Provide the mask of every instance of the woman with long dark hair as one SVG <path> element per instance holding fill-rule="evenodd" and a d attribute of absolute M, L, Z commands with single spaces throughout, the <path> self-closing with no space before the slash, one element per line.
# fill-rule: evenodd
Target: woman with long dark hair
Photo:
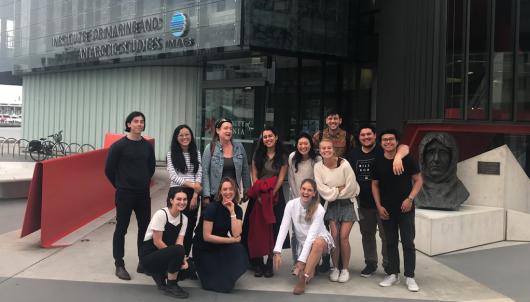
<path fill-rule="evenodd" d="M 324 219 L 325 211 L 320 202 L 316 182 L 312 179 L 306 179 L 301 181 L 301 185 L 299 189 L 299 197 L 291 200 L 287 203 L 274 250 L 274 267 L 277 272 L 281 264 L 281 255 L 282 245 L 287 235 L 288 230 L 292 227 L 293 233 L 292 237 L 296 237 L 298 246 L 297 250 L 296 269 L 296 274 L 298 277 L 298 281 L 293 291 L 294 294 L 300 294 L 304 293 L 306 283 L 314 276 L 316 267 L 322 255 L 330 252 L 334 247 L 333 239 L 327 230 L 324 224 Z"/>
<path fill-rule="evenodd" d="M 215 129 L 212 142 L 205 147 L 202 160 L 203 174 L 203 203 L 206 204 L 217 195 L 220 182 L 222 178 L 229 177 L 233 179 L 238 187 L 242 185 L 242 192 L 245 193 L 250 187 L 250 172 L 246 152 L 242 144 L 232 140 L 233 132 L 232 122 L 230 119 L 222 118 L 215 122 Z"/>
<path fill-rule="evenodd" d="M 221 292 L 228 292 L 232 290 L 236 282 L 247 269 L 248 265 L 248 258 L 244 248 L 240 243 L 241 239 L 243 211 L 239 205 L 240 198 L 238 189 L 234 180 L 229 177 L 223 177 L 220 182 L 217 195 L 211 203 L 207 205 L 195 232 L 194 243 L 194 256 L 198 274 L 203 289 Z"/>
<path fill-rule="evenodd" d="M 188 205 L 182 212 L 188 217 L 188 221 L 185 238 L 185 252 L 188 257 L 191 249 L 193 231 L 197 221 L 197 215 L 200 202 L 200 195 L 202 188 L 201 184 L 202 178 L 201 155 L 197 148 L 192 131 L 188 125 L 180 125 L 174 130 L 171 142 L 171 149 L 167 156 L 167 167 L 170 177 L 170 187 L 180 187 L 187 194 L 188 200 Z"/>
<path fill-rule="evenodd" d="M 288 162 L 289 167 L 288 170 L 288 177 L 290 192 L 290 200 L 300 196 L 300 187 L 303 180 L 308 179 L 314 179 L 314 164 L 319 161 L 321 161 L 321 157 L 316 153 L 311 136 L 306 133 L 302 133 L 295 139 L 295 150 L 289 155 Z"/>
<path fill-rule="evenodd" d="M 283 195 L 282 186 L 287 173 L 287 157 L 277 133 L 275 129 L 271 127 L 265 127 L 257 144 L 257 148 L 253 157 L 251 170 L 253 187 L 249 190 L 248 195 L 252 200 L 248 205 L 246 213 L 243 240 L 247 245 L 252 267 L 254 269 L 256 277 L 273 277 L 272 256 L 272 250 L 274 246 L 274 240 L 278 233 L 285 205 L 285 200 Z M 262 257 L 268 255 L 267 263 L 264 265 L 263 258 Z M 289 240 L 284 247 L 289 248 Z"/>

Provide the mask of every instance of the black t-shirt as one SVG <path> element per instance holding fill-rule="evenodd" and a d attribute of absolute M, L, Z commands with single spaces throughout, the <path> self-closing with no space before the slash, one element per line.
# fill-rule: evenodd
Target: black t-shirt
<path fill-rule="evenodd" d="M 404 169 L 404 173 L 400 175 L 395 175 L 393 172 L 393 160 L 386 159 L 383 154 L 376 157 L 373 168 L 372 179 L 379 180 L 379 188 L 382 206 L 391 212 L 399 212 L 402 203 L 409 195 L 412 189 L 412 176 L 420 172 L 417 164 L 409 154 L 402 159 Z"/>
<path fill-rule="evenodd" d="M 377 145 L 368 153 L 363 152 L 361 146 L 354 148 L 349 154 L 348 158 L 347 158 L 355 173 L 357 182 L 360 186 L 359 202 L 360 201 L 359 206 L 363 208 L 376 208 L 375 202 L 373 198 L 371 187 L 372 173 L 372 169 L 376 156 L 383 156 L 383 149 Z"/>
<path fill-rule="evenodd" d="M 209 204 L 204 211 L 203 216 L 202 214 L 200 220 L 195 230 L 194 243 L 194 248 L 206 250 L 216 249 L 218 245 L 216 244 L 204 241 L 203 234 L 203 224 L 204 220 L 213 222 L 212 235 L 223 237 L 228 237 L 228 233 L 231 233 L 231 221 L 230 212 L 218 201 L 214 201 Z M 242 220 L 243 212 L 240 206 L 236 204 L 235 211 L 237 219 Z"/>

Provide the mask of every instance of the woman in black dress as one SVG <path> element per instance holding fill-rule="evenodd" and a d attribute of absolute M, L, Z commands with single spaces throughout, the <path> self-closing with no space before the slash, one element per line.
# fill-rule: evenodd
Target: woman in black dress
<path fill-rule="evenodd" d="M 234 287 L 235 283 L 239 278 L 247 270 L 248 264 L 248 257 L 244 248 L 240 243 L 241 239 L 243 213 L 241 208 L 238 204 L 240 200 L 238 189 L 233 179 L 225 176 L 221 181 L 215 201 L 208 204 L 195 231 L 194 244 L 194 248 L 193 253 L 196 267 L 203 289 L 219 292 L 230 292 Z"/>

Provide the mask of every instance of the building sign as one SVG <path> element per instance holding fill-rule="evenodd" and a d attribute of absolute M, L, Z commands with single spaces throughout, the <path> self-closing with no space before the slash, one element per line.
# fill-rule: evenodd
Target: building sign
<path fill-rule="evenodd" d="M 173 16 L 171 20 L 170 27 L 172 35 L 178 38 L 179 38 L 186 35 L 189 28 L 189 22 L 188 18 L 185 14 L 178 12 L 173 15 Z"/>
<path fill-rule="evenodd" d="M 500 175 L 500 162 L 492 162 L 478 161 L 477 164 L 477 174 L 492 175 Z"/>
<path fill-rule="evenodd" d="M 79 59 L 84 60 L 90 60 L 108 57 L 112 57 L 130 54 L 137 55 L 150 52 L 162 53 L 166 49 L 169 51 L 182 48 L 183 49 L 195 46 L 195 38 L 187 36 L 189 31 L 189 20 L 186 14 L 179 12 L 175 12 L 168 23 L 171 35 L 166 35 L 164 31 L 165 19 L 160 16 L 147 18 L 110 25 L 68 34 L 64 34 L 52 37 L 52 47 L 65 47 L 64 54 L 68 54 L 69 57 L 75 56 Z M 101 44 L 85 46 L 88 44 L 101 41 Z M 141 38 L 133 38 L 137 35 L 145 36 Z"/>
<path fill-rule="evenodd" d="M 97 63 L 107 64 L 134 63 L 140 58 L 146 61 L 172 57 L 174 53 L 180 56 L 197 56 L 194 51 L 241 45 L 242 16 L 242 0 L 190 1 L 163 1 L 163 5 L 152 0 L 104 1 L 68 0 L 70 1 L 23 1 L 21 9 L 17 9 L 15 13 L 14 44 L 14 51 L 6 66 L 10 65 L 14 74 L 19 75 L 39 71 L 50 71 L 59 66 L 66 66 L 70 69 L 82 68 Z"/>

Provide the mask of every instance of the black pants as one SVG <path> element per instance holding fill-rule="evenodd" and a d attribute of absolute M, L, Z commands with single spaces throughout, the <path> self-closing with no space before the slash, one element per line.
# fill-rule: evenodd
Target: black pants
<path fill-rule="evenodd" d="M 414 278 L 414 274 L 416 262 L 416 251 L 414 243 L 415 233 L 415 210 L 413 209 L 408 213 L 390 212 L 390 220 L 382 220 L 386 241 L 388 261 L 388 265 L 385 269 L 387 274 L 396 274 L 400 272 L 400 259 L 398 247 L 399 239 L 401 237 L 403 251 L 404 265 L 404 276 Z"/>
<path fill-rule="evenodd" d="M 184 247 L 180 245 L 174 245 L 161 249 L 157 250 L 147 255 L 141 257 L 141 262 L 144 269 L 151 274 L 164 275 L 167 273 L 175 273 L 179 271 L 184 259 Z"/>
<path fill-rule="evenodd" d="M 191 200 L 193 196 L 194 190 L 186 187 L 182 187 L 187 194 L 188 202 L 186 209 L 182 212 L 188 219 L 187 227 L 184 240 L 185 255 L 189 256 L 191 249 L 194 230 L 197 222 L 198 210 L 200 206 L 200 196 L 196 206 L 198 207 L 191 211 L 190 206 Z"/>
<path fill-rule="evenodd" d="M 138 227 L 137 242 L 138 252 L 142 243 L 150 220 L 151 206 L 151 201 L 149 192 L 145 192 L 141 193 L 126 191 L 118 189 L 115 194 L 116 214 L 116 226 L 113 238 L 113 258 L 114 256 L 116 266 L 124 266 L 124 251 L 125 237 L 129 224 L 132 211 L 134 211 L 136 216 Z"/>

